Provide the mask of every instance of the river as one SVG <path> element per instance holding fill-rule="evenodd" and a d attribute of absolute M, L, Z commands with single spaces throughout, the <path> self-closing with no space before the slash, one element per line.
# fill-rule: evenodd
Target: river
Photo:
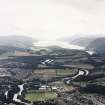
<path fill-rule="evenodd" d="M 18 85 L 18 86 L 20 90 L 18 93 L 14 94 L 13 101 L 21 103 L 20 102 L 22 101 L 19 99 L 18 98 L 19 95 L 20 97 L 24 89 L 24 84 L 21 85 Z"/>
<path fill-rule="evenodd" d="M 18 100 L 18 96 L 21 96 L 23 91 L 24 91 L 24 84 L 20 84 L 22 85 L 18 85 L 19 91 L 19 93 L 18 91 L 15 95 L 14 93 L 13 100 L 13 101 L 21 104 L 27 105 L 31 105 L 31 104 L 23 102 L 19 99 Z M 8 97 L 8 92 L 10 91 L 6 91 L 5 94 L 7 100 Z"/>
<path fill-rule="evenodd" d="M 18 102 L 16 103 L 20 103 L 26 105 L 31 105 L 31 104 L 23 102 L 19 99 L 18 100 L 18 96 L 21 96 L 23 91 L 24 91 L 24 84 L 20 85 L 18 85 L 18 86 L 20 90 L 18 93 L 14 94 L 13 101 Z"/>

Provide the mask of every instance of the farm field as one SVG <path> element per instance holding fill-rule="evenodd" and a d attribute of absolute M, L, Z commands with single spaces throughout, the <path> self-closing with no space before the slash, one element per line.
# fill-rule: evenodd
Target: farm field
<path fill-rule="evenodd" d="M 77 70 L 75 69 L 46 69 L 42 70 L 35 70 L 34 73 L 36 75 L 43 76 L 41 77 L 46 76 L 44 77 L 49 76 L 50 77 L 51 75 L 51 77 L 55 76 L 53 77 L 58 76 L 64 76 L 71 75 L 77 72 Z"/>
<path fill-rule="evenodd" d="M 33 76 L 34 77 L 36 77 L 42 79 L 40 80 L 45 80 L 46 81 L 53 78 L 60 77 L 68 76 L 73 75 L 76 73 L 77 73 L 77 69 L 36 69 L 35 71 L 34 69 Z"/>
<path fill-rule="evenodd" d="M 30 91 L 26 93 L 28 94 L 25 95 L 25 99 L 30 101 L 33 102 L 41 101 L 50 100 L 57 98 L 57 97 L 56 93 L 52 92 L 41 92 L 31 91 L 33 92 Z"/>
<path fill-rule="evenodd" d="M 62 92 L 68 92 L 74 90 L 74 87 L 69 85 L 64 84 L 62 81 L 58 81 L 54 82 L 47 84 L 52 87 L 55 86 L 53 87 L 57 87 L 57 89 L 55 91 L 50 89 L 51 88 L 44 90 L 28 90 L 26 94 L 25 95 L 25 99 L 32 102 L 36 102 L 40 101 L 51 100 L 57 98 L 57 94 L 55 93 Z"/>

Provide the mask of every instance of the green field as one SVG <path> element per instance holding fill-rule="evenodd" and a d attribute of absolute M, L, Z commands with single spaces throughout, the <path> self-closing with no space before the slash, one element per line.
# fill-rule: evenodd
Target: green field
<path fill-rule="evenodd" d="M 61 75 L 62 76 L 69 75 L 74 73 L 75 72 L 69 69 L 58 69 L 54 71 L 56 72 L 55 73 L 60 76 Z"/>
<path fill-rule="evenodd" d="M 33 102 L 41 101 L 54 99 L 58 96 L 54 93 L 52 92 L 28 92 L 27 94 L 26 92 L 25 99 L 30 101 Z"/>
<path fill-rule="evenodd" d="M 34 73 L 35 75 L 48 76 L 52 76 L 50 77 L 55 76 L 57 75 L 58 76 L 63 76 L 70 75 L 76 73 L 76 70 L 74 69 L 43 69 L 45 70 L 41 69 L 43 70 L 35 70 Z"/>

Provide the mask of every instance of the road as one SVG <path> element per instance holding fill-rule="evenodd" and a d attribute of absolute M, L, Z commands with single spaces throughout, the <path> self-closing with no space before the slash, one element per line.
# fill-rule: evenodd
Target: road
<path fill-rule="evenodd" d="M 87 70 L 78 70 L 78 73 L 74 76 L 70 78 L 68 78 L 66 82 L 68 85 L 71 81 L 71 80 L 75 79 L 80 76 L 85 75 L 86 77 L 89 73 L 89 71 Z M 65 79 L 66 79 L 66 78 L 65 77 Z"/>

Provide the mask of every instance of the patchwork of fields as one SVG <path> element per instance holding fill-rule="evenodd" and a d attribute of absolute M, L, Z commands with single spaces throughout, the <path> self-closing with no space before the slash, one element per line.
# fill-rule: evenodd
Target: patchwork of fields
<path fill-rule="evenodd" d="M 33 102 L 40 101 L 51 100 L 57 98 L 57 94 L 53 92 L 41 92 L 31 91 L 30 93 L 30 91 L 25 95 L 25 99 L 30 101 Z"/>

